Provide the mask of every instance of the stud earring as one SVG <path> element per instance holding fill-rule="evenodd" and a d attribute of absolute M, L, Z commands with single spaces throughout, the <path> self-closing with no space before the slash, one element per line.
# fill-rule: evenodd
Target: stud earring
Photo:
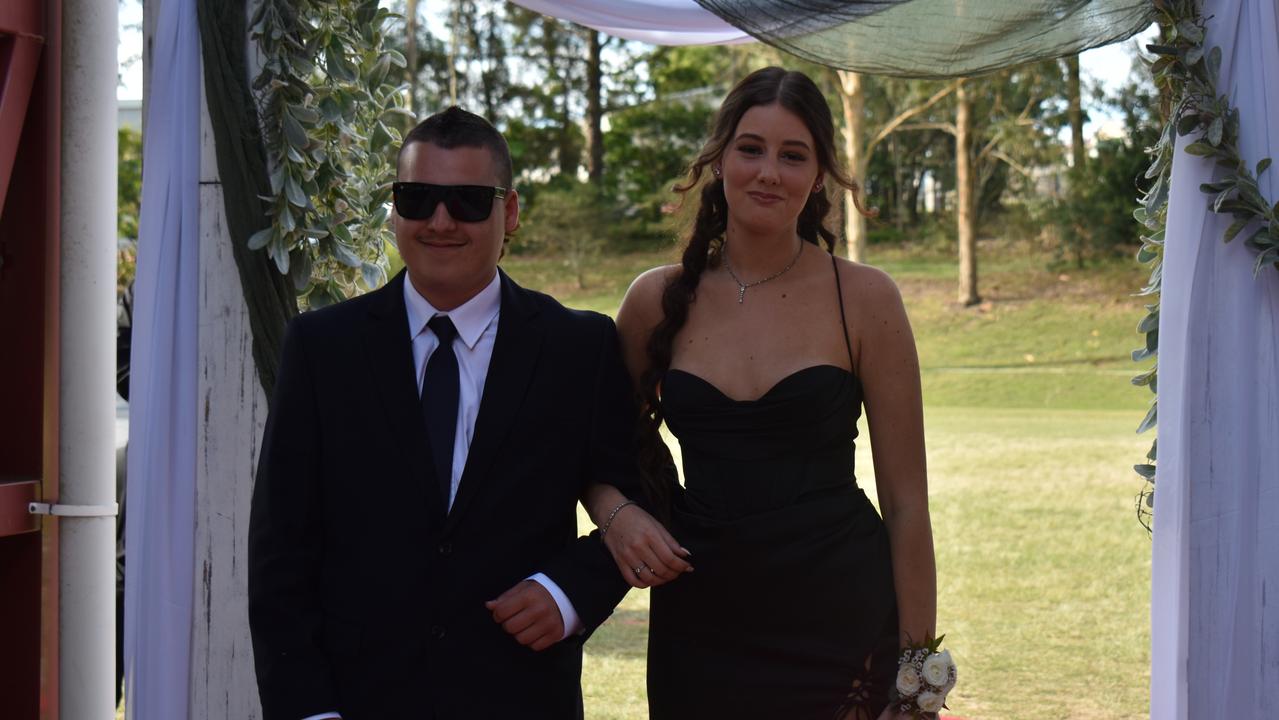
<path fill-rule="evenodd" d="M 815 184 L 813 191 L 815 193 L 820 192 L 824 187 L 824 181 L 820 181 Z"/>
<path fill-rule="evenodd" d="M 712 169 L 713 175 L 717 178 L 721 177 L 722 172 L 721 168 L 717 166 L 713 166 Z"/>

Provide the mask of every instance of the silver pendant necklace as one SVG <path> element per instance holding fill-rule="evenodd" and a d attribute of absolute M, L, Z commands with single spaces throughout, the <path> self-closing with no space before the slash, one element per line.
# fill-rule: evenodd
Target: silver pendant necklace
<path fill-rule="evenodd" d="M 749 288 L 760 285 L 775 279 L 783 275 L 794 267 L 803 250 L 804 241 L 800 240 L 796 253 L 785 267 L 779 271 L 762 279 L 747 283 L 743 283 L 734 272 L 728 259 L 727 246 L 727 241 L 724 245 L 724 262 L 726 270 L 738 287 L 739 293 L 738 300 L 739 304 L 743 304 L 745 291 Z"/>

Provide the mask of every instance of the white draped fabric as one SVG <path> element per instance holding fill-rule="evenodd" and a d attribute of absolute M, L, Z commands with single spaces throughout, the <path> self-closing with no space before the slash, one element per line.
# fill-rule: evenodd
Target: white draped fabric
<path fill-rule="evenodd" d="M 1228 245 L 1220 241 L 1231 218 L 1210 213 L 1198 185 L 1215 179 L 1219 172 L 1212 161 L 1178 152 L 1173 164 L 1160 323 L 1158 460 L 1153 543 L 1151 717 L 1160 720 L 1275 717 L 1279 707 L 1279 441 L 1279 272 L 1268 265 L 1253 277 L 1254 252 L 1237 239 Z M 1240 151 L 1250 167 L 1263 157 L 1279 158 L 1279 4 L 1274 0 L 1208 0 L 1201 11 L 1208 18 L 1206 45 L 1223 48 L 1219 92 L 1226 93 L 1240 114 Z M 1279 180 L 1273 167 L 1260 178 L 1260 190 L 1272 202 L 1279 198 Z M 1187 136 L 1177 141 L 1180 148 L 1195 139 Z"/>
<path fill-rule="evenodd" d="M 131 447 L 128 455 L 125 674 L 128 718 L 143 720 L 171 720 L 187 717 L 194 588 L 194 532 L 197 410 L 198 245 L 201 73 L 200 49 L 195 0 L 164 0 L 159 8 L 144 146 L 145 161 L 134 306 L 130 394 Z"/>
<path fill-rule="evenodd" d="M 584 25 L 614 36 L 661 45 L 721 44 L 754 41 L 751 36 L 698 5 L 694 0 L 512 0 L 517 4 L 540 13 Z"/>

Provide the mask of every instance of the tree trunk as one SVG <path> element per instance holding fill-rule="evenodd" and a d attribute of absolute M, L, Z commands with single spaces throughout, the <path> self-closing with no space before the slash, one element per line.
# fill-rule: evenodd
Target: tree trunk
<path fill-rule="evenodd" d="M 603 44 L 598 31 L 588 30 L 589 56 L 587 69 L 588 173 L 591 184 L 598 186 L 602 184 L 604 165 L 604 146 L 602 128 L 602 79 L 601 52 Z"/>
<path fill-rule="evenodd" d="M 1068 115 L 1071 128 L 1071 149 L 1072 155 L 1071 184 L 1082 181 L 1086 159 L 1083 135 L 1083 122 L 1081 104 L 1080 71 L 1078 55 L 1067 58 L 1068 80 L 1067 86 L 1068 100 Z M 1084 263 L 1083 233 L 1077 230 L 1074 234 L 1075 238 L 1073 245 L 1076 266 L 1082 270 Z"/>
<path fill-rule="evenodd" d="M 1071 130 L 1072 167 L 1077 171 L 1081 171 L 1085 167 L 1086 159 L 1083 132 L 1083 122 L 1081 104 L 1081 98 L 1080 69 L 1078 55 L 1067 58 L 1068 78 L 1068 113 Z"/>
<path fill-rule="evenodd" d="M 461 0 L 453 0 L 450 13 L 450 40 L 448 54 L 449 78 L 449 91 L 450 105 L 458 105 L 458 90 L 457 71 L 458 47 L 460 43 L 460 10 Z"/>
<path fill-rule="evenodd" d="M 894 170 L 893 177 L 893 204 L 892 209 L 895 226 L 899 234 L 904 233 L 905 214 L 904 209 L 904 200 L 906 193 L 904 185 L 900 146 L 894 134 L 890 139 Z"/>
<path fill-rule="evenodd" d="M 912 170 L 912 172 L 910 184 L 907 189 L 908 193 L 905 204 L 906 209 L 909 214 L 909 223 L 913 226 L 919 224 L 919 211 L 920 193 L 923 181 L 925 169 Z"/>
<path fill-rule="evenodd" d="M 840 92 L 845 123 L 844 128 L 845 151 L 848 165 L 854 179 L 864 187 L 868 162 L 864 148 L 865 144 L 863 115 L 865 102 L 863 78 L 857 73 L 839 70 Z M 867 227 L 865 218 L 857 209 L 852 191 L 845 190 L 845 231 L 849 259 L 855 262 L 864 262 Z"/>
<path fill-rule="evenodd" d="M 414 113 L 418 102 L 418 58 L 417 35 L 418 0 L 406 0 L 406 71 L 406 80 L 409 86 L 409 111 Z"/>
<path fill-rule="evenodd" d="M 958 302 L 967 307 L 981 302 L 977 289 L 976 223 L 975 200 L 976 191 L 972 163 L 972 136 L 971 102 L 967 92 L 966 81 L 960 81 L 957 91 L 956 136 L 956 166 L 959 272 Z"/>

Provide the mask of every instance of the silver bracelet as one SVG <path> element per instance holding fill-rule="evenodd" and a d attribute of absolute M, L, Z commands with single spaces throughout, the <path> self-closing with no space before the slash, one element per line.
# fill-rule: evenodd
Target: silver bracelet
<path fill-rule="evenodd" d="M 600 531 L 600 535 L 601 541 L 603 541 L 614 519 L 623 508 L 630 505 L 634 505 L 637 503 L 632 500 L 627 500 L 617 505 L 613 510 L 612 510 Z"/>

